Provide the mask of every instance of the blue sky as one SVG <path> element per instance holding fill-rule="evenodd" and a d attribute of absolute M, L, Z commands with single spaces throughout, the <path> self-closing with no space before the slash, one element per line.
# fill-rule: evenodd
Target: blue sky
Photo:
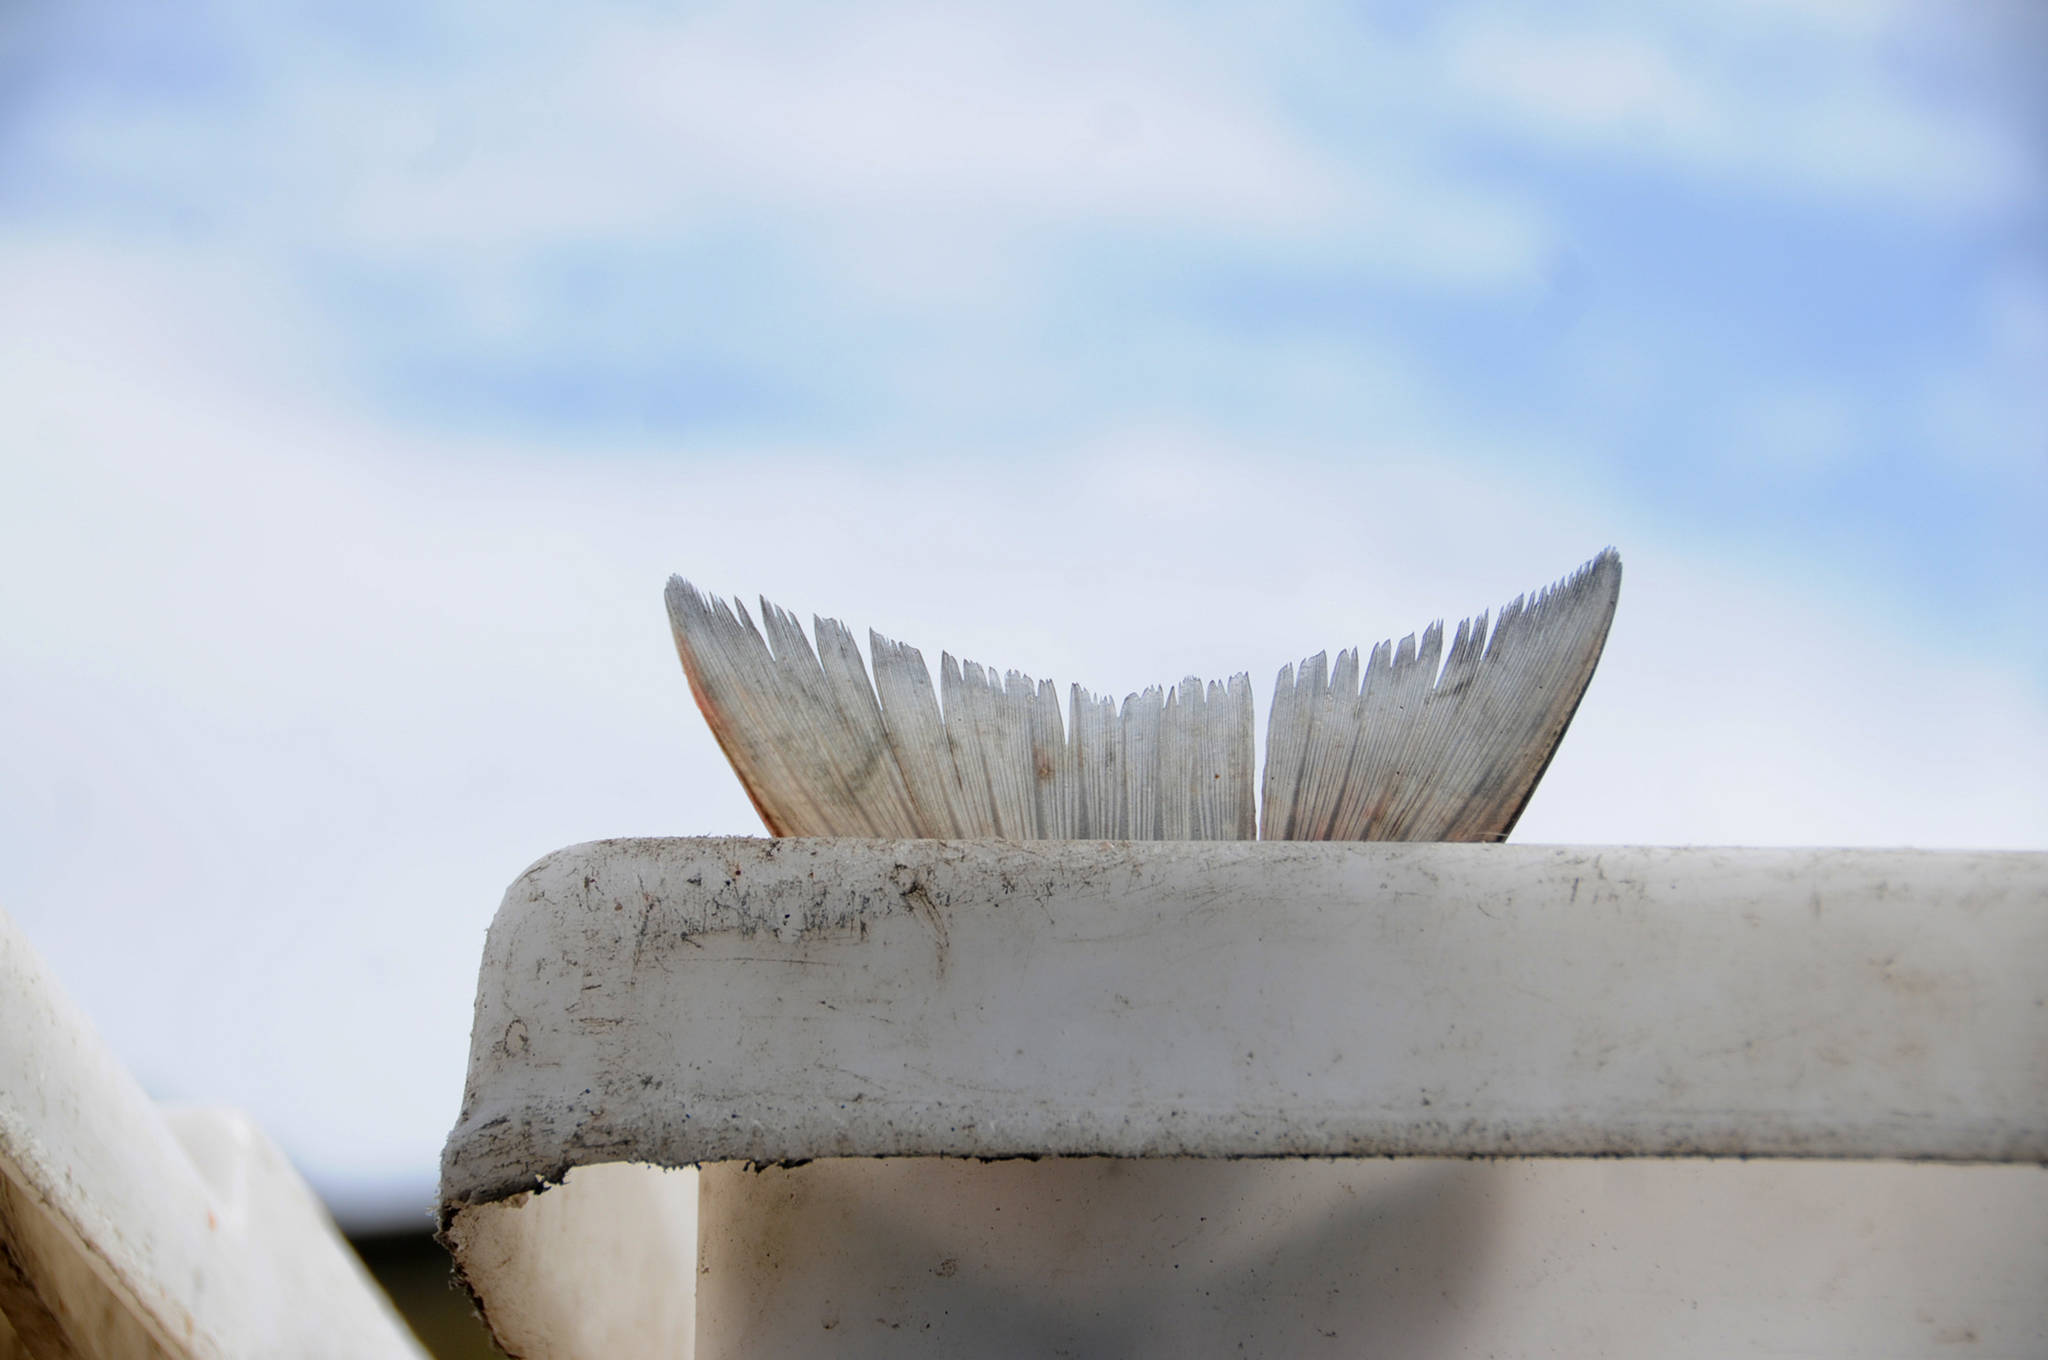
<path fill-rule="evenodd" d="M 745 803 L 689 709 L 656 602 L 666 572 L 1106 690 L 1250 668 L 1261 700 L 1280 662 L 1493 606 L 1616 543 L 1630 571 L 1608 660 L 1520 835 L 1534 840 L 2031 846 L 2046 844 L 2048 401 L 2048 23 L 2033 4 L 1718 4 L 1432 5 L 857 7 L 19 5 L 0 12 L 0 380 L 11 424 L 0 516 L 1 828 L 18 877 L 4 902 L 146 1080 L 165 1096 L 249 1105 L 349 1214 L 423 1203 L 456 1096 L 479 936 L 502 884 L 544 851 L 592 835 L 753 831 Z"/>

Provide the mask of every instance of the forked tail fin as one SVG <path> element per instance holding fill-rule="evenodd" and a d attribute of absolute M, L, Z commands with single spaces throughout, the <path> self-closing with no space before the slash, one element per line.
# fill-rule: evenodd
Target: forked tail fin
<path fill-rule="evenodd" d="M 1262 826 L 1255 803 L 1252 693 L 1247 675 L 1152 688 L 1116 702 L 1071 686 L 1064 723 L 1055 685 L 942 655 L 938 695 L 920 651 L 870 632 L 873 682 L 849 631 L 836 620 L 814 618 L 815 649 L 794 616 L 762 600 L 762 628 L 744 611 L 672 577 L 666 597 L 678 652 L 699 707 L 772 835 L 912 838 L 1500 840 L 1511 830 L 1560 741 L 1598 662 L 1618 596 L 1621 563 L 1611 548 L 1555 586 L 1502 608 L 1489 636 L 1486 614 L 1462 622 L 1444 659 L 1441 625 L 1374 648 L 1362 668 L 1355 648 L 1327 667 L 1324 653 L 1280 672 L 1269 722 Z"/>

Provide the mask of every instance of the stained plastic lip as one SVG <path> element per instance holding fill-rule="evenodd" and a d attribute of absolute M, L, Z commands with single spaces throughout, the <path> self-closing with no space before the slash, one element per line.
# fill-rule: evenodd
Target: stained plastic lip
<path fill-rule="evenodd" d="M 987 1251 L 1018 1218 L 1018 1194 L 1103 1242 L 1117 1291 L 1137 1303 L 1181 1286 L 1142 1266 L 1171 1215 L 1253 1183 L 1318 1207 L 1395 1156 L 1664 1158 L 1685 1156 L 2048 1162 L 2048 1015 L 2036 1002 L 2048 965 L 2048 855 L 1267 842 L 1058 842 L 724 838 L 602 841 L 552 853 L 511 885 L 486 940 L 463 1108 L 443 1156 L 442 1234 L 501 1338 L 581 1335 L 596 1323 L 729 1341 L 746 1319 L 802 1315 L 809 1340 L 738 1353 L 837 1354 L 844 1336 L 801 1311 L 820 1301 L 908 1291 L 938 1330 L 978 1317 L 974 1298 L 932 1295 L 935 1263 Z M 1581 1262 L 1579 1299 L 1596 1309 L 1637 1309 L 1683 1267 L 1611 1295 L 1612 1234 L 1650 1215 L 1658 1234 L 1711 1197 L 1675 1165 L 1628 1192 L 1538 1213 L 1569 1225 L 1499 1261 L 1483 1290 L 1554 1310 L 1558 1262 Z M 1826 1313 L 1841 1241 L 1867 1262 L 1867 1202 L 1826 1222 L 1781 1208 L 1771 1230 L 1795 1244 L 1755 1267 L 1757 1217 L 1700 1207 L 1729 1301 L 1798 1292 Z M 1939 1251 L 1905 1233 L 1881 1234 L 1904 1289 L 1949 1289 L 1959 1243 L 1987 1230 L 1979 1189 L 1957 1207 L 1928 1207 L 1916 1220 L 1950 1234 Z M 702 1239 L 725 1283 L 703 1287 L 676 1177 L 669 1212 L 648 1169 L 707 1163 Z M 1063 1153 L 1143 1158 L 1154 1202 L 1105 1222 L 1099 1163 L 1056 1161 Z M 864 1194 L 893 1196 L 903 1234 L 849 1233 L 836 1210 L 806 1217 L 790 1206 L 806 1184 L 843 1208 Z M 1232 1281 L 1238 1305 L 1343 1315 L 1352 1288 L 1288 1293 L 1265 1273 Z M 1001 1252 L 979 1258 L 1022 1295 L 1063 1309 L 1061 1261 Z M 1496 1191 L 1586 1183 L 1546 1163 L 1518 1162 Z M 793 1224 L 809 1237 L 798 1255 L 739 1251 L 756 1234 Z M 2003 1210 L 1996 1229 L 2036 1262 L 2039 1236 Z M 1264 1262 L 1277 1232 L 1306 1225 L 1281 1215 L 1242 1249 Z M 1856 1171 L 1896 1216 L 1906 1182 Z M 1782 1168 L 1745 1168 L 1810 1199 L 1816 1183 Z M 1690 1315 L 1692 1294 L 1654 1295 L 1656 1320 Z M 621 1348 L 535 1346 L 525 1354 L 610 1355 Z M 1234 1209 L 1187 1227 L 1227 1234 Z"/>
<path fill-rule="evenodd" d="M 444 1203 L 488 1201 L 585 1163 L 798 1162 L 828 1156 L 1782 1156 L 2048 1162 L 2048 1017 L 2036 1002 L 2048 955 L 2037 906 L 2048 894 L 2048 855 L 1365 844 L 772 840 L 716 839 L 602 841 L 553 854 L 511 887 L 492 927 L 483 962 L 464 1108 L 444 1155 Z"/>
<path fill-rule="evenodd" d="M 848 629 L 835 619 L 814 620 L 815 648 L 795 616 L 763 599 L 759 629 L 747 611 L 672 577 L 666 597 L 679 656 L 698 706 L 771 834 L 1045 839 L 1501 841 L 1510 833 L 1561 741 L 1598 664 L 1619 595 L 1621 561 L 1611 548 L 1547 589 L 1460 624 L 1446 654 L 1442 623 L 1372 648 L 1363 664 L 1355 648 L 1281 668 L 1270 708 L 1262 806 L 1255 791 L 1253 702 L 1249 675 L 1152 687 L 1121 703 L 1072 686 L 1064 721 L 1056 685 L 941 654 L 938 693 L 919 649 L 870 633 L 873 682 Z"/>

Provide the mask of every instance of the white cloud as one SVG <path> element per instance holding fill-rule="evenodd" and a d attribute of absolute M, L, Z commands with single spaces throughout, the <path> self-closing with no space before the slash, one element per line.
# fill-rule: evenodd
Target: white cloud
<path fill-rule="evenodd" d="M 1335 209 L 1342 190 L 1329 164 L 1306 149 L 1230 71 L 1193 53 L 1164 26 L 1150 25 L 1102 44 L 1079 47 L 1053 23 L 925 10 L 846 19 L 825 14 L 809 33 L 750 22 L 611 32 L 589 52 L 578 101 L 602 109 L 604 89 L 620 91 L 626 121 L 648 129 L 651 142 L 674 147 L 684 173 L 703 165 L 764 195 L 897 210 L 940 211 L 965 200 L 1027 221 L 1085 213 L 1194 214 L 1207 220 L 1300 226 Z"/>
<path fill-rule="evenodd" d="M 527 14 L 518 35 L 468 33 L 459 60 L 364 67 L 289 31 L 258 28 L 251 43 L 265 58 L 262 96 L 168 108 L 82 99 L 45 110 L 36 133 L 67 166 L 183 204 L 199 199 L 220 231 L 384 258 L 501 256 L 557 243 L 676 241 L 699 229 L 759 229 L 931 299 L 1030 270 L 1051 235 L 1122 230 L 1308 246 L 1341 241 L 1383 274 L 1456 286 L 1523 281 L 1546 255 L 1547 224 L 1532 202 L 1405 147 L 1427 129 L 1404 117 L 1318 139 L 1290 115 L 1287 89 L 1245 56 L 1241 32 L 1175 12 L 1076 5 L 961 10 L 900 4 L 860 8 L 759 6 L 685 16 L 607 11 L 554 27 Z"/>
<path fill-rule="evenodd" d="M 1534 20 L 1516 11 L 1466 7 L 1442 22 L 1435 41 L 1460 104 L 1450 116 L 1490 114 L 1495 131 L 1609 157 L 1760 183 L 1780 192 L 1882 200 L 1893 205 L 1946 211 L 2002 207 L 2040 192 L 2039 166 L 1989 110 L 1936 101 L 1908 83 L 1890 54 L 1932 20 L 1890 7 L 1824 6 L 1785 12 L 1707 7 L 1694 10 L 1621 8 L 1602 15 Z"/>
<path fill-rule="evenodd" d="M 1448 45 L 1453 78 L 1474 92 L 1483 92 L 1574 135 L 1595 136 L 1633 131 L 1647 138 L 1696 140 L 1710 129 L 1715 113 L 1701 91 L 1678 70 L 1660 45 L 1641 33 L 1602 31 L 1562 34 L 1546 30 L 1480 22 L 1454 30 Z"/>

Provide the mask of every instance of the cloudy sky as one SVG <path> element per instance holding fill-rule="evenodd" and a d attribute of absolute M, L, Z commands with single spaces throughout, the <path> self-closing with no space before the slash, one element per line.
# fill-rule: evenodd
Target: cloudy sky
<path fill-rule="evenodd" d="M 759 830 L 687 698 L 658 601 L 666 574 L 1104 691 L 1249 668 L 1263 706 L 1280 663 L 1496 605 L 1615 544 L 1628 572 L 1606 660 L 1518 840 L 2048 848 L 2048 94 L 2048 25 L 2033 4 L 1748 3 L 1420 4 L 857 6 L 22 4 L 0 7 L 0 828 L 11 913 L 153 1093 L 253 1110 L 351 1221 L 422 1222 L 460 1086 L 481 936 L 505 883 L 547 850 L 598 836 Z"/>

